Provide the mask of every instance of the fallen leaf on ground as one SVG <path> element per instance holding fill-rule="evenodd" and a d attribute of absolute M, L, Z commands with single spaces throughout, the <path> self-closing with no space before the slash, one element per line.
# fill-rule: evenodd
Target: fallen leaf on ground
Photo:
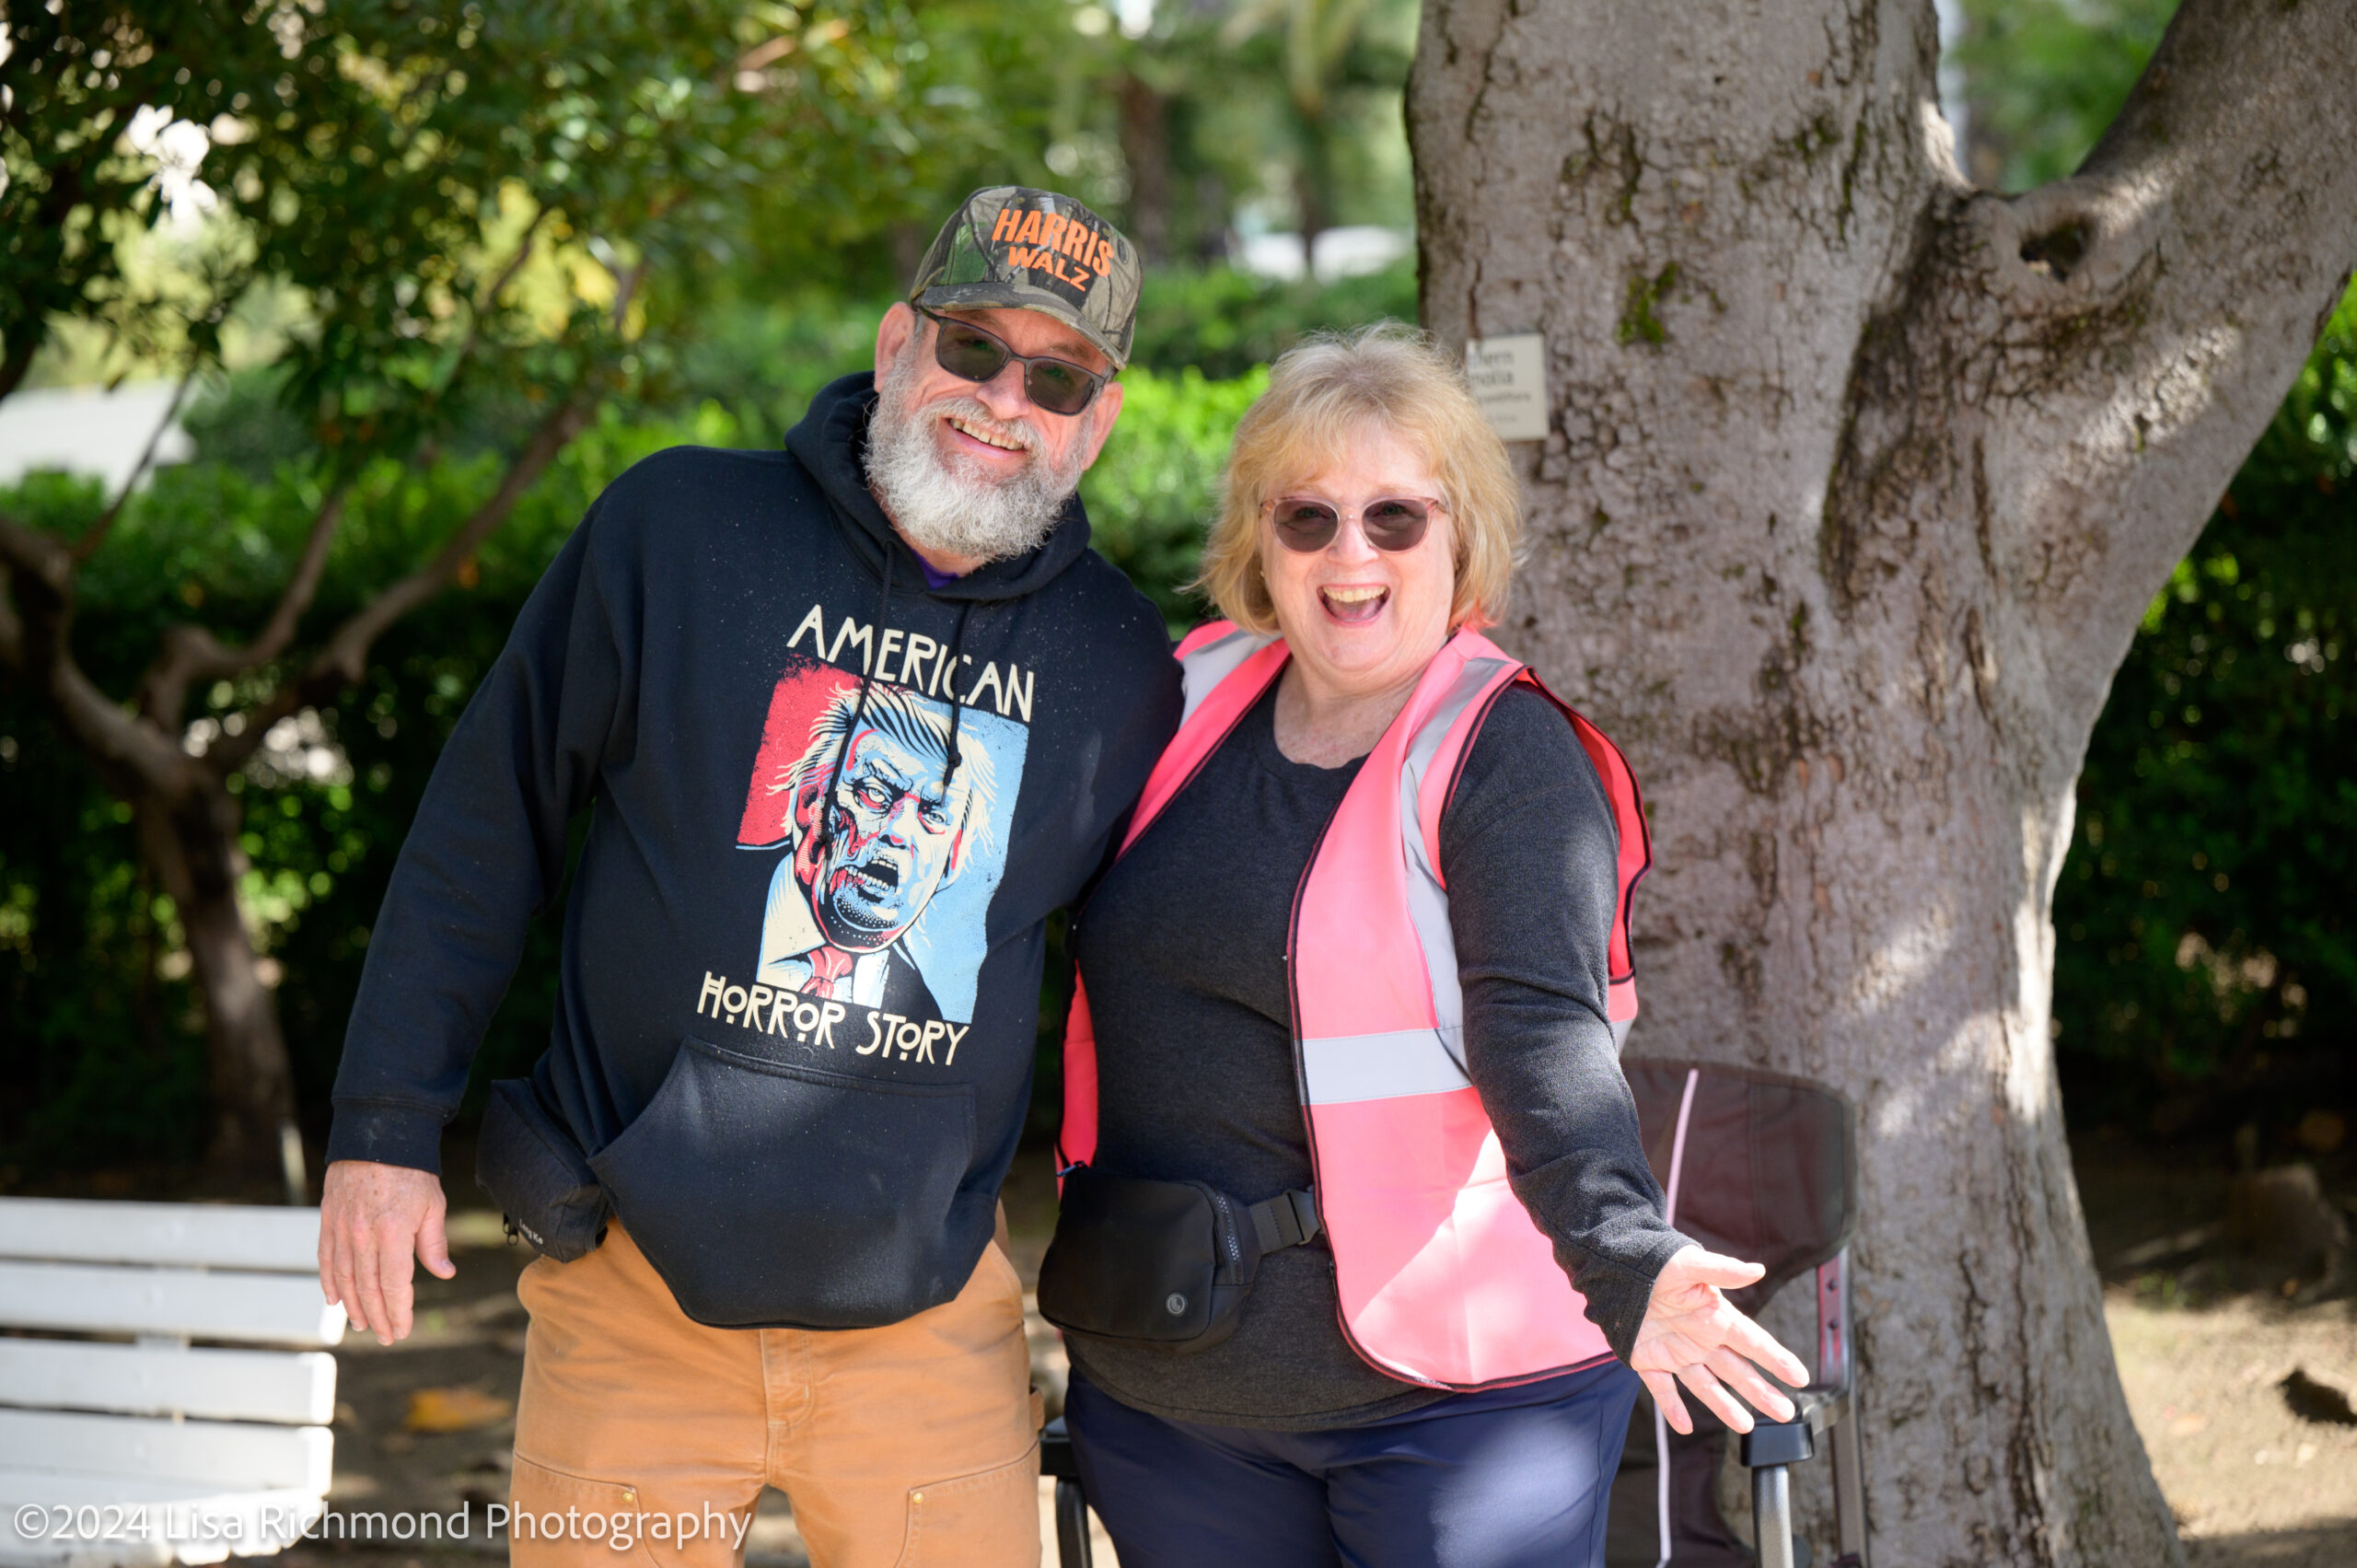
<path fill-rule="evenodd" d="M 412 1391 L 404 1425 L 412 1433 L 444 1434 L 470 1431 L 496 1424 L 513 1413 L 513 1401 L 468 1387 L 445 1387 Z"/>

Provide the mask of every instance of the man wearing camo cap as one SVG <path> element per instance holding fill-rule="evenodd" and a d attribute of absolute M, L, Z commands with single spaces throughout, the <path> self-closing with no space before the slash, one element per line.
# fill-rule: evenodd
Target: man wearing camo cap
<path fill-rule="evenodd" d="M 476 1178 L 538 1257 L 518 1285 L 530 1316 L 513 1463 L 510 1555 L 520 1564 L 611 1563 L 616 1551 L 707 1568 L 737 1564 L 763 1486 L 783 1490 L 817 1568 L 1039 1562 L 1036 1429 L 1018 1279 L 993 1215 L 1028 1104 L 1046 919 L 1084 887 L 1178 721 L 1179 687 L 1159 612 L 1091 551 L 1075 486 L 1117 420 L 1141 279 L 1134 248 L 1084 204 L 1050 192 L 1002 186 L 966 199 L 877 331 L 875 369 L 823 389 L 779 453 L 670 449 L 610 485 L 543 578 L 438 761 L 373 933 L 337 1083 L 319 1249 L 324 1290 L 387 1343 L 412 1327 L 412 1259 L 449 1278 L 438 1144 L 535 914 L 560 887 L 571 824 L 589 815 L 569 900 L 552 1042 L 528 1077 L 493 1085 Z"/>

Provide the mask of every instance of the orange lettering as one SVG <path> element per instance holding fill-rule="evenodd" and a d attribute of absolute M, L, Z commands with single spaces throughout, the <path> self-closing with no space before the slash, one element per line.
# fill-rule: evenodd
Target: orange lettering
<path fill-rule="evenodd" d="M 1109 272 L 1113 254 L 1113 248 L 1110 241 L 1100 236 L 1096 240 L 1091 263 L 1094 269 L 1101 273 Z"/>
<path fill-rule="evenodd" d="M 1041 233 L 1042 213 L 1037 209 L 1029 209 L 1025 212 L 1020 228 L 1011 238 L 1016 243 L 1028 245 L 1039 240 Z"/>
<path fill-rule="evenodd" d="M 1085 226 L 1075 221 L 1068 227 L 1060 248 L 1062 253 L 1085 263 L 1093 245 L 1095 235 Z"/>
<path fill-rule="evenodd" d="M 1020 209 L 1009 208 L 1002 209 L 995 223 L 991 243 L 997 244 L 1007 240 L 1019 224 L 1021 216 Z"/>
<path fill-rule="evenodd" d="M 1057 249 L 1070 223 L 1069 219 L 1059 214 L 1050 213 L 1045 218 L 1039 239 L 1042 248 L 1052 251 Z"/>

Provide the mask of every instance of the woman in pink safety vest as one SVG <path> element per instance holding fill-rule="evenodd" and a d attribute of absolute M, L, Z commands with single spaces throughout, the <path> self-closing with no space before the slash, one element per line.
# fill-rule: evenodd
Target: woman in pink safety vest
<path fill-rule="evenodd" d="M 1517 481 L 1458 370 L 1419 334 L 1387 325 L 1291 350 L 1239 427 L 1199 585 L 1225 617 L 1182 643 L 1186 716 L 1144 790 L 1120 853 L 1072 928 L 1080 977 L 1066 1047 L 1062 1215 L 1039 1288 L 1042 1311 L 1064 1327 L 1074 1371 L 1065 1410 L 1086 1483 L 1126 1567 L 1256 1564 L 1602 1564 L 1606 1497 L 1640 1377 L 1682 1433 L 1681 1385 L 1739 1431 L 1752 1424 L 1742 1400 L 1782 1421 L 1805 1369 L 1720 1294 L 1759 1278 L 1759 1266 L 1709 1254 L 1666 1225 L 1617 1051 L 1637 1007 L 1627 920 L 1650 850 L 1631 774 L 1615 746 L 1481 633 L 1504 607 L 1521 527 Z"/>

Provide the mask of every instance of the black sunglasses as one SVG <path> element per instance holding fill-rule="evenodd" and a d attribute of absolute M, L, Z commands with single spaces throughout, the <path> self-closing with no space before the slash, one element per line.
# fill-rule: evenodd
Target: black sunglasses
<path fill-rule="evenodd" d="M 941 368 L 971 383 L 988 383 L 1011 362 L 1022 366 L 1025 393 L 1035 405 L 1048 412 L 1069 416 L 1085 412 L 1111 374 L 1098 373 L 1059 357 L 1018 355 L 1003 339 L 979 326 L 914 305 L 915 311 L 937 325 L 935 356 Z"/>
<path fill-rule="evenodd" d="M 1357 511 L 1367 543 L 1380 551 L 1394 552 L 1413 549 L 1425 537 L 1432 512 L 1447 510 L 1441 500 L 1430 497 L 1391 497 L 1371 500 Z M 1338 535 L 1343 513 L 1331 503 L 1313 497 L 1283 497 L 1266 501 L 1279 541 L 1294 552 L 1310 553 L 1327 549 Z"/>

